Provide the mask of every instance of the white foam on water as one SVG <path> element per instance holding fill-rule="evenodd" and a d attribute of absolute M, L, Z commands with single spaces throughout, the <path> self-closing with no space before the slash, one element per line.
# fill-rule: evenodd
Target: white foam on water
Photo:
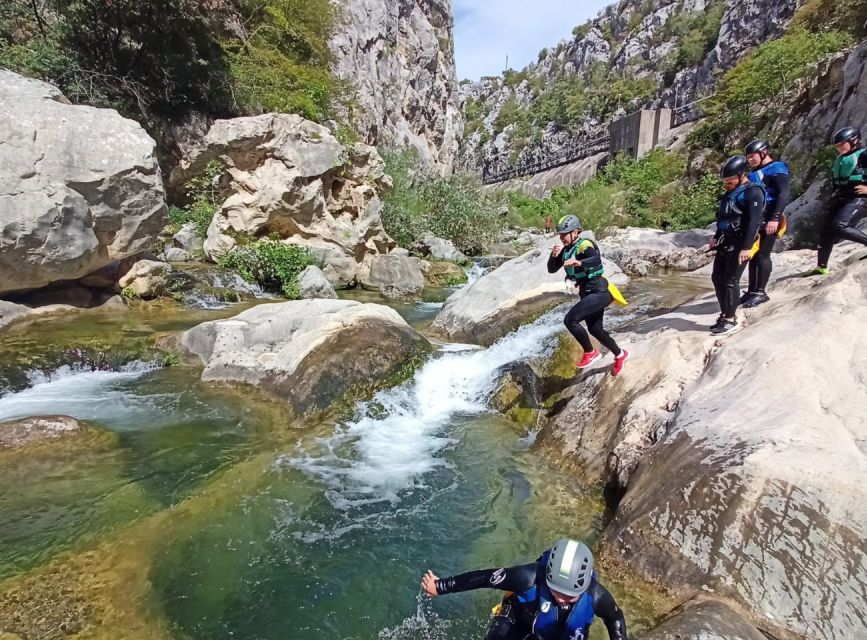
<path fill-rule="evenodd" d="M 502 367 L 513 362 L 530 360 L 551 352 L 555 345 L 555 336 L 562 328 L 562 312 L 553 312 L 505 337 L 489 348 L 457 351 L 445 350 L 420 368 L 412 380 L 398 387 L 380 392 L 370 401 L 359 405 L 356 419 L 338 426 L 333 435 L 299 444 L 295 453 L 279 457 L 276 465 L 296 468 L 326 485 L 330 501 L 335 508 L 345 510 L 375 501 L 399 502 L 403 491 L 425 488 L 423 477 L 432 470 L 449 465 L 440 453 L 455 442 L 448 433 L 447 425 L 456 417 L 485 413 Z"/>
<path fill-rule="evenodd" d="M 80 419 L 103 419 L 109 415 L 120 415 L 124 420 L 142 399 L 118 388 L 119 384 L 139 378 L 145 374 L 158 368 L 154 363 L 134 362 L 125 366 L 119 371 L 93 371 L 88 368 L 64 366 L 49 374 L 35 371 L 28 375 L 31 386 L 25 390 L 0 397 L 0 421 L 39 415 L 66 415 Z"/>
<path fill-rule="evenodd" d="M 477 262 L 473 262 L 470 266 L 465 268 L 464 270 L 467 276 L 467 284 L 468 286 L 493 269 L 489 266 L 484 266 Z"/>

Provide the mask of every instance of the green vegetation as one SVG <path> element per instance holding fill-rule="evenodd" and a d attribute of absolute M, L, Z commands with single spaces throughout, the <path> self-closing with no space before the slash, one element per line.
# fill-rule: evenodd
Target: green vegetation
<path fill-rule="evenodd" d="M 221 117 L 275 110 L 294 112 L 319 121 L 331 116 L 331 105 L 340 98 L 340 89 L 329 71 L 328 41 L 336 18 L 330 0 L 230 0 L 218 3 L 204 3 L 197 0 L 112 0 L 6 0 L 0 9 L 0 66 L 57 84 L 73 102 L 112 107 L 152 125 L 160 118 L 173 118 L 195 110 Z"/>
<path fill-rule="evenodd" d="M 794 24 L 807 30 L 815 32 L 826 31 L 847 33 L 854 38 L 859 39 L 867 36 L 867 4 L 862 0 L 807 0 L 798 12 L 794 20 Z"/>
<path fill-rule="evenodd" d="M 657 35 L 657 45 L 675 39 L 679 42 L 679 47 L 663 61 L 664 84 L 670 84 L 679 70 L 698 65 L 713 48 L 718 38 L 720 25 L 725 7 L 725 2 L 715 0 L 704 11 L 690 12 L 679 12 L 670 18 Z"/>
<path fill-rule="evenodd" d="M 204 239 L 217 208 L 222 200 L 219 188 L 219 179 L 225 171 L 225 166 L 220 160 L 212 160 L 206 167 L 202 175 L 192 179 L 186 184 L 186 194 L 189 204 L 185 207 L 172 206 L 169 210 L 169 224 L 165 231 L 166 235 L 174 235 L 185 223 L 192 222 L 196 225 L 196 235 Z"/>
<path fill-rule="evenodd" d="M 787 103 L 785 93 L 798 85 L 798 81 L 808 76 L 817 62 L 829 54 L 841 50 L 851 42 L 851 37 L 839 31 L 810 32 L 802 28 L 795 28 L 781 38 L 764 43 L 738 63 L 721 81 L 716 95 L 707 106 L 708 119 L 691 134 L 691 143 L 695 146 L 708 147 L 721 152 L 740 147 L 741 143 L 781 113 Z"/>
<path fill-rule="evenodd" d="M 637 161 L 625 156 L 618 157 L 589 182 L 583 186 L 557 188 L 546 199 L 536 199 L 517 193 L 509 194 L 510 222 L 523 226 L 539 226 L 544 216 L 549 214 L 556 219 L 569 213 L 578 215 L 585 227 L 599 232 L 613 226 L 637 226 L 679 230 L 705 226 L 713 220 L 716 210 L 716 199 L 720 190 L 719 181 L 712 176 L 706 176 L 696 184 L 685 187 L 679 181 L 685 170 L 685 157 L 658 149 Z"/>
<path fill-rule="evenodd" d="M 316 260 L 305 248 L 272 240 L 263 240 L 255 243 L 235 247 L 219 260 L 220 267 L 236 272 L 248 282 L 257 283 L 265 290 L 274 293 L 282 293 L 286 298 L 293 300 L 299 298 L 298 277 L 307 266 L 316 264 Z"/>
<path fill-rule="evenodd" d="M 451 240 L 462 252 L 473 255 L 478 253 L 497 236 L 504 223 L 501 217 L 497 214 L 498 202 L 485 194 L 477 177 L 461 175 L 443 177 L 420 170 L 416 154 L 411 149 L 398 152 L 386 152 L 382 154 L 386 164 L 387 173 L 392 177 L 394 184 L 393 190 L 385 197 L 382 218 L 385 229 L 401 246 L 409 247 L 424 234 L 429 232 L 439 237 Z"/>

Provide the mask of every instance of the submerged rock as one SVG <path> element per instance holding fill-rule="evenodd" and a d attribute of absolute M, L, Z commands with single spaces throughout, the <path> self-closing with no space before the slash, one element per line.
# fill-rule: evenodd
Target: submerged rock
<path fill-rule="evenodd" d="M 256 306 L 230 319 L 203 323 L 181 335 L 182 347 L 199 358 L 204 365 L 202 380 L 229 383 L 242 383 L 256 387 L 288 403 L 296 416 L 324 411 L 333 404 L 356 394 L 364 394 L 401 372 L 417 355 L 430 349 L 429 343 L 405 322 L 397 312 L 385 306 L 338 300 L 305 300 Z"/>
<path fill-rule="evenodd" d="M 434 322 L 434 327 L 442 331 L 451 339 L 490 344 L 518 326 L 532 319 L 537 314 L 559 303 L 571 300 L 577 301 L 577 289 L 564 282 L 563 271 L 549 275 L 546 266 L 551 247 L 542 246 L 531 250 L 518 258 L 506 262 L 493 271 L 484 275 L 449 297 Z M 620 287 L 629 280 L 614 263 L 604 259 L 606 277 Z"/>
<path fill-rule="evenodd" d="M 155 154 L 155 142 L 138 123 L 121 117 L 116 111 L 68 104 L 55 87 L 0 69 L 0 166 L 0 293 L 40 288 L 54 282 L 78 279 L 116 260 L 145 252 L 168 220 L 161 174 Z"/>
<path fill-rule="evenodd" d="M 172 271 L 171 265 L 163 262 L 148 260 L 140 260 L 134 264 L 130 270 L 120 279 L 119 286 L 124 290 L 128 290 L 136 297 L 144 299 L 152 299 L 165 293 Z"/>
<path fill-rule="evenodd" d="M 74 418 L 63 416 L 40 416 L 4 422 L 0 422 L 0 449 L 12 449 L 35 443 L 78 435 L 88 427 Z"/>

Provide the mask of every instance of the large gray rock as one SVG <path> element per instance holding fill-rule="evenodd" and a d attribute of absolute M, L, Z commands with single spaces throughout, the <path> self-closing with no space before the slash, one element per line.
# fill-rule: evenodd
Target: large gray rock
<path fill-rule="evenodd" d="M 184 333 L 180 339 L 182 347 L 198 357 L 205 366 L 201 379 L 206 381 L 252 385 L 286 402 L 297 416 L 320 412 L 350 395 L 367 392 L 401 369 L 416 354 L 430 349 L 429 343 L 407 324 L 397 312 L 385 306 L 338 300 L 302 300 L 254 307 L 230 319 L 204 323 Z"/>
<path fill-rule="evenodd" d="M 450 296 L 432 325 L 452 339 L 487 344 L 492 343 L 530 318 L 535 314 L 564 301 L 577 300 L 577 289 L 565 283 L 562 271 L 554 274 L 547 273 L 547 260 L 555 239 L 543 239 L 544 243 L 519 257 L 508 261 Z M 606 277 L 619 286 L 626 284 L 629 280 L 614 263 L 604 259 Z"/>
<path fill-rule="evenodd" d="M 299 297 L 302 299 L 337 299 L 337 295 L 333 287 L 319 267 L 312 265 L 305 268 L 300 274 L 298 279 L 299 285 Z"/>
<path fill-rule="evenodd" d="M 666 270 L 691 271 L 711 262 L 713 257 L 707 254 L 708 241 L 713 237 L 713 231 L 702 229 L 696 229 L 680 232 L 666 232 L 655 229 L 629 227 L 612 231 L 599 241 L 603 254 L 626 272 L 631 274 L 646 275 L 650 269 Z"/>
<path fill-rule="evenodd" d="M 664 621 L 650 632 L 640 636 L 641 640 L 767 640 L 767 637 L 730 606 L 722 602 L 714 600 L 699 600 L 690 602 L 679 608 Z"/>
<path fill-rule="evenodd" d="M 459 250 L 455 246 L 450 240 L 439 238 L 430 233 L 425 233 L 419 240 L 414 243 L 413 248 L 416 252 L 426 258 L 437 260 L 449 261 L 461 264 L 469 263 L 469 258 Z"/>
<path fill-rule="evenodd" d="M 162 179 L 155 155 L 155 142 L 137 122 L 123 118 L 113 110 L 68 105 L 55 87 L 0 69 L 0 180 L 0 293 L 38 288 L 56 281 L 78 279 L 116 260 L 146 251 L 168 220 Z"/>
<path fill-rule="evenodd" d="M 590 475 L 607 480 L 615 494 L 626 491 L 606 535 L 608 549 L 620 554 L 631 568 L 683 596 L 707 591 L 738 601 L 766 626 L 781 630 L 775 637 L 839 638 L 867 636 L 867 470 L 863 444 L 867 438 L 867 386 L 861 373 L 867 365 L 867 337 L 862 330 L 867 317 L 862 295 L 867 286 L 867 262 L 841 262 L 842 252 L 833 258 L 832 274 L 822 279 L 779 277 L 770 289 L 772 301 L 741 316 L 742 331 L 720 339 L 706 331 L 719 313 L 715 298 L 710 295 L 662 315 L 639 321 L 618 335 L 618 340 L 632 355 L 621 377 L 585 376 L 567 388 L 557 404 L 562 407 L 538 440 L 538 446 L 574 463 L 579 460 Z M 814 262 L 815 252 L 799 252 L 802 271 Z M 805 358 L 804 339 L 817 356 Z"/>
<path fill-rule="evenodd" d="M 217 160 L 227 168 L 221 179 L 226 198 L 214 216 L 204 243 L 204 251 L 211 259 L 217 259 L 235 247 L 237 235 L 254 237 L 271 236 L 309 248 L 320 260 L 327 277 L 335 286 L 349 286 L 354 282 L 359 266 L 366 256 L 386 253 L 395 245 L 382 228 L 380 195 L 390 188 L 391 180 L 385 173 L 385 165 L 375 149 L 361 144 L 345 147 L 324 127 L 295 115 L 267 114 L 259 116 L 216 121 L 200 146 L 191 151 L 172 175 L 172 184 L 177 186 L 204 172 L 210 162 Z"/>
<path fill-rule="evenodd" d="M 435 166 L 445 174 L 451 171 L 459 150 L 463 124 L 455 75 L 452 6 L 451 0 L 412 0 L 401 2 L 389 0 L 339 0 L 337 4 L 341 19 L 331 43 L 334 73 L 355 88 L 354 96 L 357 106 L 348 115 L 367 143 L 379 147 L 408 147 L 416 149 L 422 163 Z"/>
<path fill-rule="evenodd" d="M 424 261 L 417 258 L 390 254 L 383 256 L 372 256 L 365 261 L 358 273 L 358 281 L 361 286 L 368 290 L 378 291 L 388 297 L 396 298 L 401 297 L 410 297 L 420 293 L 425 286 L 424 267 Z"/>

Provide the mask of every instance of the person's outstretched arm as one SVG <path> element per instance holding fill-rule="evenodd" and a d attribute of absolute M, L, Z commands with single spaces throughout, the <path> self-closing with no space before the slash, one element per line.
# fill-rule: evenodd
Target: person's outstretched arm
<path fill-rule="evenodd" d="M 609 640 L 628 640 L 625 619 L 623 612 L 616 602 L 611 594 L 595 580 L 591 585 L 590 590 L 593 600 L 593 607 L 595 615 L 599 617 L 604 623 L 608 632 Z"/>
<path fill-rule="evenodd" d="M 440 579 L 430 570 L 424 575 L 421 585 L 424 591 L 431 597 L 483 588 L 487 588 L 520 593 L 529 590 L 535 583 L 538 564 L 534 563 L 504 568 L 476 570 L 450 577 Z"/>

